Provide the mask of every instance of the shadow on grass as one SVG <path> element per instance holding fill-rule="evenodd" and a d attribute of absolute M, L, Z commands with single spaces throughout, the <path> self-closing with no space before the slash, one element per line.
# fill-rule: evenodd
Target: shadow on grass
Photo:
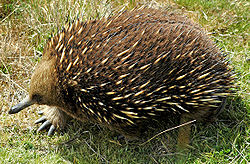
<path fill-rule="evenodd" d="M 76 163 L 139 163 L 174 163 L 213 162 L 220 162 L 244 160 L 244 153 L 247 146 L 246 140 L 248 119 L 247 116 L 247 104 L 239 98 L 236 97 L 228 102 L 224 111 L 220 114 L 215 122 L 207 124 L 203 123 L 198 123 L 192 126 L 192 136 L 191 145 L 189 151 L 181 154 L 181 159 L 179 153 L 176 153 L 175 146 L 176 148 L 177 129 L 159 136 L 148 143 L 142 146 L 143 141 L 135 141 L 127 143 L 123 140 L 119 139 L 118 134 L 100 126 L 91 124 L 85 124 L 74 121 L 71 122 L 72 125 L 67 130 L 68 139 L 56 145 L 57 152 L 66 160 Z M 149 138 L 161 131 L 166 130 L 162 127 L 161 127 L 156 130 L 150 130 L 144 138 Z M 169 127 L 164 125 L 164 127 Z"/>

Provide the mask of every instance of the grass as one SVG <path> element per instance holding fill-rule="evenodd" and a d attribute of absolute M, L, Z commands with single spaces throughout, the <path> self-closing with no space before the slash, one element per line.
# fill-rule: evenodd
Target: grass
<path fill-rule="evenodd" d="M 234 0 L 217 0 L 213 1 L 199 0 L 137 1 L 133 0 L 127 1 L 123 0 L 65 1 L 56 1 L 28 0 L 22 1 L 2 0 L 0 4 L 0 105 L 0 163 L 117 163 L 246 163 L 250 162 L 249 135 L 249 105 L 250 95 L 249 88 L 250 77 L 249 72 L 250 68 L 249 41 L 249 2 L 245 0 L 238 1 Z M 208 124 L 195 124 L 192 128 L 192 140 L 190 151 L 185 153 L 182 159 L 177 158 L 177 154 L 174 150 L 176 131 L 164 134 L 142 146 L 137 143 L 119 143 L 115 133 L 97 125 L 80 123 L 72 121 L 70 126 L 63 132 L 59 132 L 48 138 L 45 133 L 36 133 L 38 126 L 33 123 L 38 117 L 36 111 L 42 107 L 34 106 L 13 116 L 7 114 L 10 107 L 22 99 L 27 92 L 28 86 L 34 67 L 41 57 L 44 45 L 51 33 L 55 33 L 57 28 L 63 25 L 67 17 L 72 20 L 78 15 L 84 20 L 92 17 L 96 18 L 105 17 L 118 11 L 122 8 L 132 9 L 136 5 L 145 5 L 156 8 L 166 8 L 187 15 L 202 26 L 216 43 L 228 54 L 237 73 L 237 80 L 238 90 L 236 96 L 228 100 L 226 108 L 214 123 Z"/>

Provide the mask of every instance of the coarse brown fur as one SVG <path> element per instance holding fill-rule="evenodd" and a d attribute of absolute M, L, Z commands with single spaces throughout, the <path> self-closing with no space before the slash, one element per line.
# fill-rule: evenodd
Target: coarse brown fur
<path fill-rule="evenodd" d="M 36 69 L 31 82 L 30 97 L 37 96 L 37 103 L 52 106 L 51 110 L 47 109 L 44 114 L 56 127 L 63 127 L 66 123 L 66 114 L 81 121 L 87 120 L 99 123 L 114 129 L 127 136 L 138 136 L 140 132 L 138 128 L 154 119 L 168 120 L 169 113 L 178 115 L 185 113 L 191 119 L 203 120 L 218 112 L 219 107 L 224 98 L 231 93 L 229 89 L 233 82 L 232 73 L 224 56 L 198 25 L 186 18 L 169 12 L 146 8 L 132 11 L 121 12 L 114 16 L 107 19 L 95 20 L 90 20 L 86 22 L 76 21 L 68 24 L 57 34 L 49 40 L 44 50 L 43 57 Z"/>

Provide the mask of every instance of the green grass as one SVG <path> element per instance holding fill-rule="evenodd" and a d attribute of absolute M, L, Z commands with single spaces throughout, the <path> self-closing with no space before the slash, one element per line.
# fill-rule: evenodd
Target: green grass
<path fill-rule="evenodd" d="M 250 155 L 249 142 L 249 111 L 250 89 L 249 84 L 250 80 L 249 32 L 249 2 L 243 0 L 239 1 L 233 0 L 216 0 L 212 1 L 202 0 L 174 0 L 154 2 L 145 0 L 137 1 L 114 0 L 72 1 L 55 1 L 29 0 L 21 1 L 3 0 L 0 6 L 0 92 L 0 163 L 120 163 L 231 163 L 248 163 Z M 47 137 L 45 133 L 36 133 L 37 126 L 33 122 L 39 117 L 36 113 L 38 106 L 34 106 L 15 115 L 8 115 L 9 108 L 20 100 L 27 92 L 29 81 L 35 65 L 39 60 L 48 37 L 64 24 L 67 17 L 72 20 L 78 15 L 82 19 L 106 17 L 124 8 L 131 9 L 135 6 L 144 4 L 157 8 L 166 8 L 187 15 L 196 22 L 202 25 L 219 47 L 228 54 L 237 73 L 237 80 L 238 90 L 235 97 L 228 100 L 226 108 L 214 123 L 204 125 L 199 123 L 192 126 L 192 140 L 190 150 L 181 157 L 174 150 L 177 130 L 164 134 L 142 146 L 140 142 L 120 143 L 115 133 L 97 125 L 80 123 L 73 120 L 65 131 L 57 133 L 51 137 Z"/>

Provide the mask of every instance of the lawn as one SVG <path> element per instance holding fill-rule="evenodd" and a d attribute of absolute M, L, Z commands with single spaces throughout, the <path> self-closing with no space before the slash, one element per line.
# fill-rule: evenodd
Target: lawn
<path fill-rule="evenodd" d="M 102 0 L 82 1 L 78 0 L 70 1 L 64 0 L 60 1 L 24 0 L 1 0 L 0 5 L 0 109 L 0 163 L 248 163 L 250 159 L 249 137 L 250 89 L 250 76 L 249 31 L 250 27 L 249 20 L 249 0 L 216 0 L 212 1 L 202 0 L 158 0 L 154 1 L 146 0 L 132 0 L 128 1 L 122 0 Z M 107 17 L 124 8 L 130 10 L 136 6 L 143 6 L 165 9 L 185 15 L 201 25 L 208 34 L 223 51 L 228 54 L 237 75 L 236 83 L 238 87 L 235 96 L 228 99 L 225 110 L 220 114 L 215 122 L 206 124 L 198 123 L 192 125 L 191 143 L 189 151 L 180 153 L 175 151 L 176 134 L 177 130 L 165 133 L 145 144 L 140 141 L 127 143 L 119 140 L 116 134 L 103 127 L 93 124 L 71 121 L 69 126 L 62 132 L 57 132 L 52 137 L 48 137 L 45 132 L 37 133 L 38 125 L 33 124 L 35 120 L 39 118 L 37 111 L 44 106 L 33 106 L 15 115 L 8 115 L 9 108 L 27 95 L 31 76 L 35 66 L 40 59 L 46 42 L 50 35 L 62 27 L 67 19 L 73 20 L 78 16 L 83 19 Z"/>

